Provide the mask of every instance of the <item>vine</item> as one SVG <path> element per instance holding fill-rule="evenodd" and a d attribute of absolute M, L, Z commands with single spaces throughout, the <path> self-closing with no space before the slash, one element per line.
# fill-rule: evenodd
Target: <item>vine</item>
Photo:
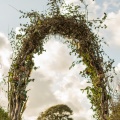
<path fill-rule="evenodd" d="M 40 55 L 44 51 L 44 44 L 48 39 L 50 34 L 54 35 L 58 34 L 63 37 L 67 41 L 64 43 L 69 43 L 73 53 L 77 54 L 81 60 L 73 63 L 72 66 L 73 66 L 82 62 L 86 65 L 85 71 L 80 71 L 80 74 L 85 77 L 87 77 L 92 85 L 87 87 L 83 90 L 87 91 L 87 96 L 91 103 L 93 111 L 95 111 L 94 117 L 99 120 L 107 120 L 109 117 L 109 101 L 111 97 L 109 90 L 109 81 L 113 79 L 113 76 L 109 74 L 112 69 L 113 60 L 109 59 L 106 62 L 103 57 L 105 53 L 102 48 L 101 43 L 103 43 L 103 39 L 104 38 L 100 39 L 99 35 L 94 33 L 92 29 L 97 29 L 97 30 L 101 28 L 106 27 L 103 23 L 107 16 L 105 12 L 103 19 L 93 20 L 88 21 L 88 12 L 84 13 L 80 11 L 80 6 L 76 6 L 72 7 L 72 5 L 66 5 L 63 0 L 49 0 L 48 6 L 50 6 L 46 14 L 39 14 L 39 12 L 33 11 L 25 13 L 20 11 L 23 15 L 19 18 L 29 18 L 30 22 L 26 24 L 21 24 L 20 34 L 16 35 L 14 31 L 11 31 L 10 36 L 11 34 L 11 42 L 14 52 L 13 57 L 13 61 L 11 67 L 9 71 L 8 84 L 8 89 L 9 113 L 11 120 L 21 120 L 24 111 L 26 107 L 27 100 L 28 100 L 26 87 L 30 82 L 35 80 L 29 78 L 32 70 L 34 67 L 33 55 L 37 53 Z M 67 11 L 65 14 L 61 12 L 61 6 L 63 6 Z"/>

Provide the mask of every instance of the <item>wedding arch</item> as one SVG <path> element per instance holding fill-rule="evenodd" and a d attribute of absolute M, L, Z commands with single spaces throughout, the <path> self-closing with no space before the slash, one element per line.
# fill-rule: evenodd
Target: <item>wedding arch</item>
<path fill-rule="evenodd" d="M 49 35 L 59 35 L 66 39 L 66 44 L 70 44 L 72 51 L 77 54 L 80 59 L 77 63 L 78 64 L 82 62 L 86 65 L 85 70 L 81 71 L 80 74 L 85 77 L 87 77 L 91 85 L 85 88 L 87 92 L 87 96 L 90 100 L 92 107 L 91 107 L 95 113 L 95 117 L 100 120 L 107 120 L 109 113 L 109 105 L 110 95 L 107 82 L 113 77 L 107 74 L 111 70 L 113 61 L 111 59 L 106 62 L 103 58 L 104 51 L 102 50 L 101 45 L 102 39 L 100 39 L 98 35 L 93 32 L 93 29 L 98 29 L 96 28 L 102 27 L 102 23 L 106 17 L 106 13 L 101 20 L 93 20 L 89 21 L 87 18 L 87 13 L 89 12 L 84 13 L 80 11 L 80 7 L 78 6 L 65 5 L 65 3 L 61 0 L 51 0 L 48 4 L 49 8 L 49 12 L 45 14 L 39 14 L 38 12 L 34 11 L 26 13 L 19 11 L 23 14 L 22 18 L 29 18 L 30 22 L 26 24 L 21 25 L 20 34 L 15 34 L 12 30 L 11 35 L 11 39 L 13 39 L 11 43 L 13 47 L 13 59 L 12 64 L 9 71 L 8 82 L 8 99 L 9 103 L 8 105 L 9 111 L 9 115 L 12 120 L 21 120 L 22 115 L 26 107 L 27 99 L 28 100 L 26 86 L 34 79 L 30 79 L 31 72 L 34 67 L 33 55 L 37 53 L 40 55 L 44 50 L 43 45 L 48 39 Z M 60 12 L 63 5 L 67 12 L 65 14 Z M 96 21 L 100 23 L 98 27 L 94 27 Z M 75 63 L 76 64 L 74 61 L 73 67 Z"/>

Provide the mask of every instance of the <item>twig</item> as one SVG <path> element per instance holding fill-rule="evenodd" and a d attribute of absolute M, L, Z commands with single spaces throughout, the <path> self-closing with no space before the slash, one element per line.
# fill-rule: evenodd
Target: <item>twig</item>
<path fill-rule="evenodd" d="M 18 12 L 20 12 L 20 10 L 19 10 L 13 6 L 9 4 L 8 4 L 10 7 L 14 9 Z"/>

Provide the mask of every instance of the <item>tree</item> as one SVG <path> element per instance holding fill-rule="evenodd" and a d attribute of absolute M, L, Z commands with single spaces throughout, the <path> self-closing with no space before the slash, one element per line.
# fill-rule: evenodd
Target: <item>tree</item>
<path fill-rule="evenodd" d="M 44 112 L 43 111 L 37 119 L 38 120 L 74 120 L 69 116 L 72 115 L 72 111 L 68 106 L 63 104 L 58 104 L 60 105 L 56 105 L 49 108 Z"/>
<path fill-rule="evenodd" d="M 6 112 L 5 111 L 1 106 L 0 108 L 0 120 L 10 120 L 8 116 L 8 113 Z"/>

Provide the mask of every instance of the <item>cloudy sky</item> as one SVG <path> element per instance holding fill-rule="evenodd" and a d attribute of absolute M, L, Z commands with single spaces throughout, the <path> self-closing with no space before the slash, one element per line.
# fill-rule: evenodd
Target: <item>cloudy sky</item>
<path fill-rule="evenodd" d="M 43 111 L 47 108 L 53 105 L 60 104 L 66 104 L 73 110 L 74 114 L 73 116 L 75 120 L 93 120 L 92 116 L 92 112 L 90 109 L 90 104 L 85 95 L 79 90 L 87 86 L 86 79 L 81 77 L 79 74 L 79 71 L 85 68 L 81 63 L 81 65 L 77 65 L 69 71 L 69 68 L 74 60 L 77 59 L 74 55 L 70 56 L 69 53 L 70 49 L 68 49 L 66 45 L 61 42 L 65 39 L 51 36 L 50 40 L 44 45 L 46 51 L 40 56 L 35 55 L 35 65 L 40 67 L 37 71 L 32 71 L 31 78 L 35 78 L 35 82 L 29 84 L 28 89 L 32 89 L 28 92 L 29 98 L 27 105 L 27 108 L 23 116 L 24 120 L 34 120 L 38 117 L 39 113 Z M 12 28 L 17 31 L 21 22 L 28 22 L 25 20 L 19 20 L 20 14 L 17 10 L 29 11 L 33 9 L 41 12 L 47 9 L 46 5 L 48 0 L 35 0 L 32 2 L 29 0 L 0 0 L 0 16 L 1 14 L 0 23 L 0 81 L 2 81 L 2 74 L 6 75 L 10 67 L 11 61 L 10 57 L 12 54 L 12 50 L 8 38 L 8 34 Z M 100 31 L 100 35 L 104 37 L 109 46 L 104 46 L 104 50 L 111 58 L 115 60 L 114 64 L 118 73 L 119 73 L 120 69 L 120 59 L 119 55 L 120 47 L 120 0 L 95 0 L 94 2 L 91 0 L 86 0 L 86 3 L 88 3 L 89 19 L 94 19 L 98 17 L 102 17 L 103 13 L 106 12 L 108 16 L 107 20 L 105 22 L 108 26 L 107 30 Z M 0 104 L 6 107 L 7 100 L 7 96 L 3 91 L 2 93 L 2 86 L 0 89 Z M 66 3 L 72 3 L 79 4 L 79 0 L 66 0 Z"/>

